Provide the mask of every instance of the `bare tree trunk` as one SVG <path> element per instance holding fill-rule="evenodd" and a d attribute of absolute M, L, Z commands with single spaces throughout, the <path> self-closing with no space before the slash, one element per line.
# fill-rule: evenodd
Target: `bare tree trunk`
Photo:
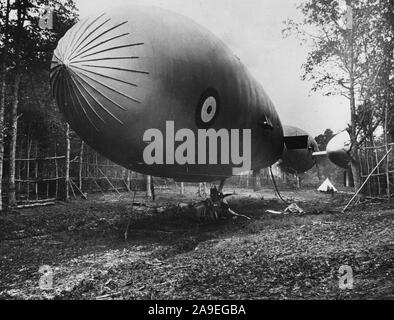
<path fill-rule="evenodd" d="M 16 206 L 15 178 L 15 160 L 16 156 L 17 134 L 17 125 L 18 117 L 17 112 L 19 100 L 19 90 L 21 78 L 19 71 L 18 70 L 15 76 L 13 95 L 13 102 L 11 112 L 11 129 L 10 136 L 11 136 L 10 140 L 9 161 L 9 181 L 8 200 L 8 204 L 10 208 Z"/>
<path fill-rule="evenodd" d="M 1 74 L 1 87 L 0 110 L 0 211 L 3 211 L 2 194 L 3 167 L 4 149 L 4 115 L 5 107 L 6 85 L 6 69 L 8 53 L 8 30 L 9 20 L 10 0 L 7 0 L 6 10 L 5 25 L 5 37 L 3 47 L 2 58 L 3 56 L 2 63 L 0 72 Z"/>
<path fill-rule="evenodd" d="M 388 95 L 387 95 L 385 107 L 385 116 L 384 127 L 385 133 L 384 131 L 385 147 L 387 153 L 389 151 L 388 130 L 388 111 L 389 107 L 388 100 Z M 387 157 L 386 162 L 386 182 L 387 186 L 386 193 L 387 191 L 388 202 L 391 202 L 390 180 L 390 153 Z"/>
<path fill-rule="evenodd" d="M 55 188 L 55 199 L 58 199 L 59 180 L 59 172 L 58 167 L 57 150 L 57 146 L 55 142 L 55 173 L 56 177 Z"/>
<path fill-rule="evenodd" d="M 21 79 L 20 63 L 21 61 L 21 36 L 26 15 L 26 7 L 24 7 L 18 2 L 17 17 L 17 29 L 15 35 L 15 41 L 16 45 L 15 54 L 15 68 L 14 72 L 15 76 L 14 80 L 13 97 L 13 101 L 11 111 L 11 123 L 9 161 L 9 180 L 8 201 L 8 205 L 13 208 L 16 204 L 15 181 L 15 160 L 16 156 L 17 134 L 17 130 L 19 95 L 19 91 Z"/>
<path fill-rule="evenodd" d="M 68 201 L 69 199 L 69 193 L 70 175 L 69 177 L 70 169 L 70 151 L 71 147 L 70 138 L 70 127 L 68 123 L 66 125 L 66 156 L 65 179 L 65 200 Z"/>
<path fill-rule="evenodd" d="M 361 185 L 361 179 L 360 160 L 358 150 L 357 134 L 356 123 L 356 105 L 355 101 L 354 80 L 354 76 L 352 71 L 351 73 L 350 95 L 351 101 L 350 99 L 351 109 L 351 126 L 350 133 L 351 143 L 352 147 L 350 152 L 352 159 L 351 164 L 351 168 L 354 181 L 354 185 L 355 191 L 359 189 Z M 359 194 L 362 195 L 362 192 Z"/>
<path fill-rule="evenodd" d="M 80 151 L 79 158 L 79 189 L 82 190 L 82 175 L 83 163 L 84 145 L 84 141 L 81 141 Z"/>
<path fill-rule="evenodd" d="M 387 42 L 384 46 L 384 50 L 386 59 L 385 64 L 385 72 L 384 77 L 386 85 L 385 100 L 385 106 L 384 136 L 385 142 L 386 152 L 388 152 L 390 147 L 389 144 L 391 141 L 390 136 L 390 129 L 392 122 L 392 108 L 393 106 L 391 98 L 394 92 L 394 84 L 390 81 L 390 77 L 393 75 L 394 41 L 390 41 L 392 42 Z M 387 192 L 388 202 L 391 202 L 391 188 L 390 165 L 390 153 L 386 160 L 386 176 Z M 386 17 L 392 28 L 393 33 L 394 31 L 394 21 L 392 21 L 394 17 L 394 12 L 391 10 L 394 9 L 394 1 L 391 1 L 389 6 L 391 7 L 389 13 Z"/>
<path fill-rule="evenodd" d="M 97 152 L 94 152 L 94 176 L 97 177 L 98 175 L 98 156 Z"/>
<path fill-rule="evenodd" d="M 32 140 L 30 136 L 30 125 L 28 129 L 27 142 L 27 152 L 26 171 L 26 182 L 27 180 L 26 187 L 26 196 L 27 200 L 29 200 L 30 192 L 30 155 L 32 143 Z"/>
<path fill-rule="evenodd" d="M 351 164 L 351 168 L 353 176 L 355 190 L 359 189 L 361 185 L 361 177 L 360 162 L 358 150 L 356 119 L 356 112 L 355 89 L 355 82 L 354 69 L 355 65 L 354 40 L 354 32 L 353 28 L 349 30 L 350 61 L 350 73 L 349 71 L 350 85 L 349 92 L 350 98 L 351 120 L 350 131 L 351 145 L 352 147 L 350 152 L 352 159 Z M 351 7 L 351 2 L 347 0 L 347 5 Z M 362 195 L 362 193 L 359 194 Z"/>
<path fill-rule="evenodd" d="M 38 165 L 39 163 L 37 159 L 38 159 L 38 142 L 36 142 L 35 147 L 35 190 L 36 200 L 39 200 L 38 180 L 38 172 L 39 174 Z"/>

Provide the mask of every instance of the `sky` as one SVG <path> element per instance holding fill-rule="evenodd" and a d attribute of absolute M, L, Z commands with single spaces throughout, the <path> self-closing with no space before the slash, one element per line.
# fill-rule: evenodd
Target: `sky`
<path fill-rule="evenodd" d="M 303 0 L 165 0 L 75 0 L 81 18 L 104 10 L 108 7 L 131 4 L 138 4 L 158 6 L 187 16 L 208 29 L 225 42 L 228 46 L 241 60 L 253 75 L 263 86 L 273 102 L 281 119 L 283 125 L 289 125 L 296 126 L 315 136 L 319 135 L 329 128 L 336 132 L 343 130 L 350 121 L 349 103 L 344 97 L 326 97 L 319 93 L 311 93 L 310 89 L 312 84 L 301 80 L 302 66 L 306 59 L 309 48 L 301 45 L 295 36 L 283 39 L 282 32 L 284 26 L 283 22 L 289 18 L 296 19 L 302 18 L 296 7 Z"/>

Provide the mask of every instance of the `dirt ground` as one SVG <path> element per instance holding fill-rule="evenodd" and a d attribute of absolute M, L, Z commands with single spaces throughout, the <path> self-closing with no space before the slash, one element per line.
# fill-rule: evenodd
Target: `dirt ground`
<path fill-rule="evenodd" d="M 275 198 L 273 191 L 269 189 L 254 193 L 250 190 L 234 190 L 229 188 L 224 191 L 236 193 L 228 199 L 232 209 L 251 218 L 229 218 L 214 222 L 198 220 L 188 205 L 201 201 L 194 188 L 188 188 L 186 196 L 181 196 L 175 191 L 157 191 L 157 199 L 153 202 L 145 199 L 143 193 L 138 193 L 133 205 L 133 194 L 89 195 L 89 200 L 75 200 L 69 203 L 59 203 L 54 206 L 19 210 L 0 217 L 0 299 L 7 299 L 394 299 L 394 206 L 382 203 L 365 203 L 344 214 L 340 212 L 349 196 L 345 194 L 327 195 L 312 191 L 284 192 L 284 197 L 294 201 L 306 212 L 302 214 L 285 214 L 269 213 L 265 210 L 281 211 L 287 206 Z M 340 290 L 339 285 L 339 268 L 346 264 L 353 269 L 354 284 L 353 289 Z M 52 279 L 52 285 L 43 290 L 42 279 Z M 45 276 L 40 268 L 46 265 L 49 271 Z M 128 225 L 128 236 L 124 237 Z"/>

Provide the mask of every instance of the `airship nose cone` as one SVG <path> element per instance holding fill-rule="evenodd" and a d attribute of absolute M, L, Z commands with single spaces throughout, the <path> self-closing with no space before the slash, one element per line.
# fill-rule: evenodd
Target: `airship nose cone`
<path fill-rule="evenodd" d="M 331 140 L 326 147 L 327 153 L 329 160 L 340 167 L 345 169 L 349 168 L 351 159 L 348 153 L 349 153 L 351 145 L 350 136 L 347 131 L 343 131 L 335 136 Z"/>
<path fill-rule="evenodd" d="M 136 35 L 131 36 L 131 27 L 126 19 L 116 15 L 101 14 L 84 19 L 71 28 L 59 42 L 53 56 L 50 76 L 53 94 L 61 110 L 73 128 L 80 128 L 76 131 L 82 131 L 82 137 L 84 131 L 104 131 L 110 128 L 115 130 L 119 126 L 124 126 L 130 115 L 129 111 L 135 109 L 141 104 L 142 96 L 139 84 L 145 79 L 141 79 L 150 72 L 141 69 L 139 60 L 144 43 L 136 39 Z"/>

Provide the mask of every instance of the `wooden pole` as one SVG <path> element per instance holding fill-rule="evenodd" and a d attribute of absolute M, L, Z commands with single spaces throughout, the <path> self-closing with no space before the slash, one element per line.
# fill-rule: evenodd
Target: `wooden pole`
<path fill-rule="evenodd" d="M 21 172 L 21 165 L 22 167 L 21 161 L 16 161 L 16 187 L 17 197 L 21 195 L 21 179 L 22 181 Z M 20 142 L 21 147 L 17 150 L 17 157 L 18 159 L 23 157 L 22 154 L 24 150 L 23 148 L 24 144 L 24 140 Z"/>
<path fill-rule="evenodd" d="M 18 117 L 19 93 L 22 74 L 20 66 L 21 58 L 21 50 L 22 40 L 21 38 L 26 16 L 26 9 L 21 5 L 17 7 L 17 15 L 16 32 L 14 33 L 15 51 L 15 57 L 14 59 L 15 67 L 13 71 L 14 75 L 13 98 L 10 115 L 11 128 L 10 133 L 9 160 L 8 203 L 9 207 L 15 207 L 16 205 L 15 173 L 15 163 L 17 142 L 18 122 Z"/>
<path fill-rule="evenodd" d="M 82 190 L 82 175 L 83 163 L 84 145 L 84 141 L 81 141 L 80 151 L 79 158 L 79 189 Z"/>
<path fill-rule="evenodd" d="M 97 178 L 98 174 L 98 156 L 96 151 L 94 154 L 94 174 Z"/>
<path fill-rule="evenodd" d="M 388 102 L 388 98 L 387 96 L 385 107 L 385 118 L 384 127 L 385 133 L 384 131 L 385 147 L 387 153 L 388 151 L 388 154 L 386 160 L 386 182 L 387 186 L 386 190 L 389 204 L 391 201 L 390 182 L 390 172 L 389 174 L 390 168 L 389 169 L 390 159 L 390 155 L 388 141 L 388 107 L 389 109 Z"/>
<path fill-rule="evenodd" d="M 380 176 L 377 177 L 378 191 L 379 196 L 381 193 L 381 187 Z M 378 149 L 374 148 L 375 161 L 377 164 L 379 160 L 377 150 Z M 380 174 L 380 169 L 378 166 L 377 171 L 377 173 Z M 373 147 L 375 147 L 375 143 L 373 139 L 372 138 Z M 387 150 L 386 151 L 387 153 Z"/>
<path fill-rule="evenodd" d="M 343 213 L 347 210 L 350 205 L 362 190 L 365 185 L 369 180 L 370 178 L 383 161 L 385 160 L 392 150 L 392 147 L 383 157 L 378 163 L 375 167 L 371 172 L 364 182 L 356 192 L 349 202 L 342 211 Z"/>
<path fill-rule="evenodd" d="M 71 177 L 70 179 L 71 185 L 73 185 L 80 193 L 82 197 L 86 200 L 87 200 L 87 194 L 83 193 L 83 192 L 76 184 L 72 179 Z"/>
<path fill-rule="evenodd" d="M 152 197 L 151 186 L 151 176 L 147 175 L 149 176 L 146 176 L 146 195 L 149 199 L 150 198 Z"/>
<path fill-rule="evenodd" d="M 57 150 L 57 146 L 55 142 L 55 175 L 56 179 L 55 188 L 55 198 L 58 199 L 59 182 L 59 170 L 58 165 Z"/>
<path fill-rule="evenodd" d="M 92 179 L 93 177 L 93 181 L 98 188 L 99 191 L 104 195 L 105 195 L 105 193 L 101 186 L 98 183 L 96 179 L 97 178 L 93 176 Z"/>
<path fill-rule="evenodd" d="M 5 17 L 4 36 L 3 44 L 2 61 L 0 73 L 1 75 L 1 85 L 0 108 L 0 211 L 4 210 L 3 209 L 2 192 L 3 170 L 4 146 L 4 124 L 5 104 L 6 98 L 5 100 L 6 92 L 6 70 L 8 54 L 9 34 L 8 30 L 9 24 L 10 0 L 7 0 L 6 7 Z"/>
<path fill-rule="evenodd" d="M 130 188 L 129 179 L 129 170 L 128 170 L 125 168 L 123 169 L 122 180 L 126 188 L 127 193 L 128 192 L 131 192 Z"/>
<path fill-rule="evenodd" d="M 90 164 L 91 163 L 87 163 L 87 176 L 92 179 L 94 183 L 98 188 L 98 189 L 103 195 L 105 194 L 103 190 L 102 189 L 102 188 L 98 183 L 96 179 L 96 176 L 94 174 L 94 166 L 92 171 Z M 93 161 L 93 155 L 92 157 L 88 157 L 91 158 Z M 92 176 L 92 172 L 93 170 L 93 174 Z"/>
<path fill-rule="evenodd" d="M 258 170 L 254 170 L 253 173 L 253 191 L 255 192 L 259 190 L 261 186 L 260 175 L 260 171 Z"/>
<path fill-rule="evenodd" d="M 46 188 L 46 199 L 50 198 L 49 197 L 49 181 L 47 181 Z M 52 173 L 51 171 L 49 176 L 52 177 Z M 47 152 L 47 157 L 49 157 L 49 152 Z M 49 169 L 50 168 L 52 167 L 49 165 L 48 165 L 49 166 L 48 171 Z M 50 161 L 47 163 L 50 164 Z"/>
<path fill-rule="evenodd" d="M 99 172 L 100 172 L 110 185 L 113 189 L 114 190 L 119 194 L 117 195 L 121 195 L 121 194 L 118 190 L 111 182 L 109 179 L 99 167 L 97 167 Z"/>
<path fill-rule="evenodd" d="M 371 172 L 370 171 L 370 155 L 368 151 L 369 150 L 364 151 L 366 152 L 366 165 L 367 173 Z M 371 183 L 368 184 L 369 195 L 372 195 L 373 189 L 371 187 Z M 361 167 L 361 171 L 363 171 L 362 165 Z M 373 164 L 373 161 L 372 162 Z"/>
<path fill-rule="evenodd" d="M 30 136 L 30 134 L 28 134 L 28 138 L 27 143 L 28 143 L 27 147 L 27 158 L 26 165 L 27 171 L 26 169 L 27 183 L 26 191 L 27 193 L 27 200 L 29 200 L 30 192 L 30 181 L 29 183 L 30 177 L 30 155 L 32 144 L 32 140 Z M 29 127 L 29 131 L 30 133 L 30 129 Z"/>
<path fill-rule="evenodd" d="M 38 189 L 38 157 L 38 142 L 36 142 L 35 147 L 35 190 L 36 200 L 40 199 L 39 198 Z"/>
<path fill-rule="evenodd" d="M 66 155 L 65 174 L 65 200 L 68 201 L 69 199 L 69 184 L 70 184 L 69 180 L 70 176 L 69 177 L 70 169 L 70 152 L 71 148 L 70 137 L 70 127 L 68 123 L 66 125 L 66 150 Z"/>
<path fill-rule="evenodd" d="M 351 121 L 350 130 L 349 134 L 351 139 L 351 147 L 350 154 L 352 158 L 351 164 L 351 168 L 353 176 L 354 184 L 354 189 L 356 190 L 360 189 L 361 181 L 359 162 L 357 134 L 357 117 L 356 100 L 355 93 L 356 95 L 355 68 L 355 34 L 353 26 L 353 4 L 350 0 L 346 0 L 348 17 L 349 17 L 349 21 L 347 21 L 348 42 L 349 68 L 349 93 L 350 105 Z"/>
<path fill-rule="evenodd" d="M 130 186 L 131 182 L 131 171 L 129 170 L 127 170 L 127 174 L 126 183 L 128 191 L 130 192 L 131 190 Z"/>
<path fill-rule="evenodd" d="M 180 194 L 183 195 L 184 195 L 185 191 L 184 188 L 184 184 L 182 181 L 180 184 Z"/>
<path fill-rule="evenodd" d="M 70 188 L 72 192 L 74 199 L 76 199 L 76 195 L 72 184 L 71 182 L 71 178 L 69 181 Z"/>
<path fill-rule="evenodd" d="M 15 79 L 13 97 L 13 102 L 11 110 L 11 135 L 9 153 L 9 181 L 8 204 L 11 208 L 16 206 L 16 200 L 15 177 L 15 163 L 16 153 L 17 139 L 17 135 L 18 127 L 17 129 L 18 117 L 17 113 L 19 101 L 19 90 L 21 79 L 21 75 L 17 69 Z M 17 56 L 19 56 L 19 52 L 18 50 Z M 18 61 L 20 59 L 17 57 Z"/>

